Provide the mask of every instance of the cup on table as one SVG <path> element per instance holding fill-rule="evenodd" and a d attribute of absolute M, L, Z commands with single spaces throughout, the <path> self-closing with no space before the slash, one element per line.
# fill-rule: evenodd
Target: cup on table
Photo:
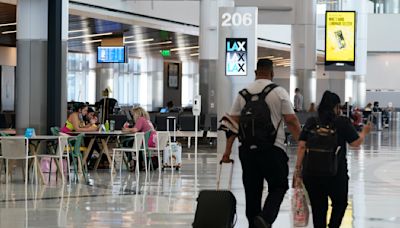
<path fill-rule="evenodd" d="M 110 120 L 110 131 L 114 131 L 115 129 L 115 120 Z"/>

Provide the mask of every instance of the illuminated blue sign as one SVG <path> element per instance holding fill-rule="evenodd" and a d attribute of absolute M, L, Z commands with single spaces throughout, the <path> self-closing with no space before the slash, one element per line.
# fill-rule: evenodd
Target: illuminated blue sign
<path fill-rule="evenodd" d="M 98 49 L 97 58 L 97 62 L 100 63 L 125 63 L 126 61 L 126 50 L 124 46 L 113 47 L 103 46 L 99 46 Z"/>
<path fill-rule="evenodd" d="M 225 64 L 226 71 L 226 75 L 229 76 L 246 76 L 247 74 L 247 38 L 227 38 L 226 41 L 226 66 Z"/>

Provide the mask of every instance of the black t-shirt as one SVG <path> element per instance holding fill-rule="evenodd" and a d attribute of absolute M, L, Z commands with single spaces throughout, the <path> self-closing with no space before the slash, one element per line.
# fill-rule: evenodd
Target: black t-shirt
<path fill-rule="evenodd" d="M 346 143 L 351 143 L 358 139 L 359 135 L 349 119 L 345 117 L 338 117 L 334 122 L 334 126 L 336 127 L 337 131 L 338 140 L 338 144 L 341 148 L 339 152 L 338 159 L 338 174 L 336 175 L 340 175 L 347 174 L 347 160 L 346 156 L 347 150 Z M 306 122 L 300 135 L 299 140 L 302 141 L 307 141 L 310 134 L 310 130 L 314 129 L 317 123 L 317 119 L 314 117 L 310 117 Z"/>

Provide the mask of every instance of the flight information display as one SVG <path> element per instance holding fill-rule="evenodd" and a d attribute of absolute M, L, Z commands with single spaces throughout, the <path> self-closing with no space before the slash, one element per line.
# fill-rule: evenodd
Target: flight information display
<path fill-rule="evenodd" d="M 97 62 L 100 63 L 125 63 L 126 61 L 126 50 L 124 46 L 111 47 L 109 46 L 99 46 L 98 49 Z"/>

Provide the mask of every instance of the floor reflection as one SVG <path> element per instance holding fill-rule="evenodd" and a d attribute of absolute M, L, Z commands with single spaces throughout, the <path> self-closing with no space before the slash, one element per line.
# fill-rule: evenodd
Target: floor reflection
<path fill-rule="evenodd" d="M 183 157 L 184 165 L 179 172 L 166 170 L 159 175 L 159 171 L 151 172 L 146 176 L 143 171 L 138 175 L 134 173 L 124 171 L 111 176 L 109 170 L 101 170 L 90 173 L 91 184 L 69 183 L 62 184 L 52 177 L 50 184 L 37 186 L 30 184 L 26 190 L 21 176 L 16 176 L 11 184 L 5 186 L 3 174 L 0 186 L 0 227 L 158 227 L 191 227 L 196 206 L 196 193 L 194 173 L 194 159 L 191 151 L 186 151 Z M 350 176 L 349 206 L 341 227 L 371 228 L 376 227 L 400 227 L 400 212 L 397 207 L 400 203 L 400 178 L 398 174 L 400 170 L 400 137 L 399 132 L 388 129 L 379 132 L 375 132 L 368 137 L 364 145 L 358 150 L 351 149 L 348 153 Z M 212 189 L 216 187 L 217 161 L 214 148 L 204 146 L 200 149 L 197 191 L 203 189 Z M 238 220 L 237 227 L 248 227 L 244 212 L 245 208 L 244 195 L 241 179 L 241 171 L 240 162 L 235 162 L 232 190 L 237 199 Z M 286 195 L 281 211 L 274 227 L 291 228 L 290 202 L 291 192 Z M 288 152 L 290 159 L 291 177 L 295 160 L 295 147 L 290 147 Z M 222 186 L 226 186 L 229 173 L 229 167 L 223 167 Z M 238 161 L 237 156 L 233 157 Z"/>

